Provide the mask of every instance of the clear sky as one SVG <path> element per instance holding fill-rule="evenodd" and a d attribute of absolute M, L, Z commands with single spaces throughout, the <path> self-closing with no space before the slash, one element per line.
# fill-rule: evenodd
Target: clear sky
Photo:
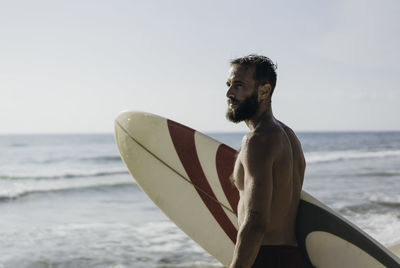
<path fill-rule="evenodd" d="M 278 80 L 272 101 L 275 116 L 297 131 L 350 130 L 400 130 L 400 18 L 400 0 L 272 1 L 137 1 L 133 0 L 91 1 L 18 0 L 0 1 L 0 133 L 63 133 L 112 132 L 115 118 L 121 110 L 141 110 L 165 116 L 202 131 L 246 131 L 244 123 L 237 125 L 226 121 L 226 80 L 230 59 L 252 53 L 268 56 L 278 64 Z"/>

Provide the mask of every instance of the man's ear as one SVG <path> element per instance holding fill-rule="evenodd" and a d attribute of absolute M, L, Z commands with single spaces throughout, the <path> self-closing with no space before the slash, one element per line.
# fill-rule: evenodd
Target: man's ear
<path fill-rule="evenodd" d="M 258 91 L 259 99 L 262 100 L 267 100 L 270 96 L 271 91 L 272 89 L 270 84 L 268 83 L 265 84 L 258 87 Z"/>

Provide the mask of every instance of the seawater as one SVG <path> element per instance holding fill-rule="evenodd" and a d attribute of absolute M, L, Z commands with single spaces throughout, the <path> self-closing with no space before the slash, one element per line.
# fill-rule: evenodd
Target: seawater
<path fill-rule="evenodd" d="M 0 267 L 111 267 L 115 268 L 140 267 L 220 267 L 222 266 L 176 227 L 149 199 L 137 186 L 120 159 L 113 136 L 109 134 L 97 135 L 0 135 Z M 298 133 L 306 157 L 307 165 L 303 189 L 343 215 L 386 246 L 400 243 L 400 132 L 346 132 L 306 133 Z M 210 133 L 211 136 L 237 149 L 241 146 L 242 133 Z"/>

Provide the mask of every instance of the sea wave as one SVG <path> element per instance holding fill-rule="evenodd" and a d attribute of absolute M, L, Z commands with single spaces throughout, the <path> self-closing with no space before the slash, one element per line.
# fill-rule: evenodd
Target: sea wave
<path fill-rule="evenodd" d="M 383 244 L 387 246 L 399 243 L 399 238 L 396 234 L 400 233 L 400 221 L 398 213 L 388 211 L 384 213 L 380 211 L 369 211 L 365 213 L 351 213 L 344 216 L 364 231 Z"/>
<path fill-rule="evenodd" d="M 14 143 L 10 144 L 10 147 L 28 147 L 29 145 L 25 143 Z"/>
<path fill-rule="evenodd" d="M 400 209 L 400 202 L 389 202 L 381 201 L 379 202 L 374 202 L 377 204 L 381 206 L 382 206 L 390 208 Z"/>
<path fill-rule="evenodd" d="M 377 158 L 392 157 L 400 156 L 400 150 L 373 151 L 366 152 L 364 151 L 353 151 L 347 150 L 349 151 L 337 151 L 325 152 L 327 151 L 321 152 L 313 152 L 305 153 L 305 156 L 307 163 L 316 163 L 331 162 L 355 159 Z"/>
<path fill-rule="evenodd" d="M 135 221 L 135 216 L 128 219 L 110 220 L 106 221 L 89 219 L 72 222 L 67 216 L 64 221 L 59 221 L 55 224 L 41 225 L 34 228 L 26 228 L 16 231 L 12 228 L 10 233 L 2 233 L 2 239 L 6 241 L 2 249 L 3 256 L 16 255 L 12 258 L 0 257 L 0 268 L 3 259 L 4 267 L 98 267 L 99 259 L 107 265 L 101 266 L 117 268 L 140 267 L 211 268 L 223 267 L 219 263 L 179 229 L 175 224 L 163 217 L 159 220 L 152 217 L 145 220 Z M 46 258 L 44 262 L 42 256 L 36 252 L 46 252 Z M 7 242 L 11 243 L 14 247 L 7 247 Z M 114 214 L 118 219 L 122 214 Z M 104 255 L 110 258 L 103 259 Z M 172 254 L 176 251 L 180 254 Z M 138 218 L 147 217 L 144 215 Z"/>
<path fill-rule="evenodd" d="M 388 193 L 382 192 L 376 192 L 378 193 L 369 194 L 365 194 L 367 199 L 372 203 L 374 203 L 386 206 L 392 207 L 396 207 L 400 208 L 400 194 L 393 194 L 389 195 Z"/>
<path fill-rule="evenodd" d="M 369 192 L 365 192 L 360 196 L 362 201 L 358 203 L 348 204 L 343 204 L 337 208 L 339 212 L 346 214 L 353 213 L 362 214 L 369 213 L 373 212 L 379 214 L 384 214 L 392 212 L 400 216 L 400 194 L 390 194 L 382 192 L 377 192 L 373 193 Z"/>
<path fill-rule="evenodd" d="M 400 177 L 400 171 L 378 171 L 380 172 L 376 172 L 360 173 L 354 174 L 355 176 L 362 177 Z"/>
<path fill-rule="evenodd" d="M 67 179 L 57 181 L 53 180 L 31 181 L 22 181 L 14 182 L 8 185 L 4 185 L 0 184 L 0 186 L 7 186 L 5 187 L 0 187 L 0 201 L 5 201 L 14 200 L 28 195 L 40 193 L 59 192 L 64 191 L 68 191 L 72 190 L 77 191 L 90 188 L 99 188 L 120 186 L 127 185 L 136 185 L 133 179 L 124 178 L 111 180 L 107 178 L 99 179 L 92 179 L 76 180 L 65 180 Z"/>
<path fill-rule="evenodd" d="M 120 156 L 114 155 L 116 156 L 97 156 L 91 157 L 79 158 L 84 161 L 102 162 L 120 162 L 122 161 Z"/>
<path fill-rule="evenodd" d="M 122 171 L 101 172 L 75 173 L 66 173 L 58 175 L 49 175 L 27 176 L 22 176 L 4 175 L 0 175 L 0 180 L 47 180 L 64 179 L 79 178 L 96 177 L 100 177 L 118 175 L 122 175 L 129 174 L 129 172 L 125 170 L 124 171 L 120 170 Z"/>
<path fill-rule="evenodd" d="M 400 203 L 398 202 L 387 202 L 381 201 L 379 202 L 370 202 L 351 205 L 344 206 L 338 209 L 338 212 L 347 215 L 369 214 L 373 213 L 377 214 L 381 214 L 394 213 L 395 215 L 395 211 L 396 211 L 400 209 Z"/>
<path fill-rule="evenodd" d="M 76 162 L 76 161 L 80 162 L 82 161 L 86 162 L 99 163 L 109 163 L 122 162 L 121 157 L 117 155 L 103 156 L 82 157 L 80 158 L 75 156 L 63 155 L 65 156 L 58 157 L 54 157 L 46 159 L 36 160 L 32 160 L 30 161 L 34 163 L 45 164 L 51 164 L 70 161 Z"/>

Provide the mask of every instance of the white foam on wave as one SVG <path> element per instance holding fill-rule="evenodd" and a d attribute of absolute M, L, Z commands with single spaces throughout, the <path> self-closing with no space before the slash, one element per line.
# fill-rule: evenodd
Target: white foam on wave
<path fill-rule="evenodd" d="M 386 214 L 369 213 L 365 214 L 355 214 L 347 218 L 359 227 L 385 246 L 391 246 L 400 243 L 400 215 L 390 213 Z"/>
<path fill-rule="evenodd" d="M 116 176 L 112 177 L 108 176 L 100 177 L 74 178 L 76 179 L 65 178 L 61 179 L 50 179 L 34 180 L 30 179 L 10 180 L 0 180 L 0 200 L 14 199 L 31 193 L 46 192 L 77 189 L 83 188 L 118 185 L 121 184 L 136 183 L 127 174 L 126 176 Z"/>
<path fill-rule="evenodd" d="M 96 166 L 89 166 L 85 165 L 73 166 L 44 165 L 35 165 L 27 163 L 23 167 L 19 166 L 0 167 L 0 179 L 54 179 L 65 178 L 84 177 L 97 176 L 119 174 L 128 173 L 127 169 L 123 165 L 107 166 L 100 165 Z"/>
<path fill-rule="evenodd" d="M 400 150 L 391 150 L 381 151 L 369 152 L 361 151 L 346 150 L 342 151 L 331 151 L 313 152 L 305 153 L 306 163 L 314 163 L 329 162 L 345 160 L 352 159 L 379 158 L 388 157 L 393 157 L 400 156 Z"/>
<path fill-rule="evenodd" d="M 21 232 L 10 232 L 6 236 L 15 247 L 6 247 L 7 242 L 3 245 L 7 254 L 0 257 L 0 261 L 8 264 L 12 267 L 17 267 L 10 265 L 26 257 L 32 262 L 45 256 L 49 263 L 57 262 L 65 265 L 61 267 L 92 267 L 99 261 L 113 263 L 112 267 L 116 267 L 134 263 L 136 267 L 158 267 L 162 266 L 175 267 L 212 267 L 221 267 L 219 263 L 196 244 L 171 222 L 163 220 L 136 224 L 115 221 L 105 222 L 93 222 L 71 223 L 31 229 L 25 229 Z M 78 263 L 72 263 L 75 259 Z"/>
<path fill-rule="evenodd" d="M 364 193 L 365 199 L 371 201 L 369 202 L 380 203 L 392 204 L 394 205 L 398 204 L 400 208 L 400 193 L 398 194 L 390 194 L 383 192 L 376 192 L 374 193 Z"/>

